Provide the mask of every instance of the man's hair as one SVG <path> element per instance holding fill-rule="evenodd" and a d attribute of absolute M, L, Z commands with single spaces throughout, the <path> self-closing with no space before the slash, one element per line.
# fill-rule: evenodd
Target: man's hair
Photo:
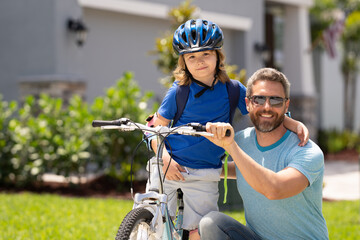
<path fill-rule="evenodd" d="M 190 85 L 191 81 L 190 74 L 186 68 L 185 60 L 183 55 L 180 55 L 178 61 L 177 67 L 176 68 L 173 72 L 175 79 L 179 81 L 179 85 Z M 225 67 L 225 56 L 221 49 L 217 49 L 212 51 L 216 51 L 217 56 L 218 66 L 217 79 L 221 81 L 223 83 L 230 81 L 230 79 L 226 72 Z"/>
<path fill-rule="evenodd" d="M 282 85 L 285 93 L 285 97 L 288 98 L 290 97 L 290 83 L 285 75 L 279 71 L 275 69 L 271 68 L 262 68 L 258 70 L 248 79 L 247 86 L 246 96 L 249 97 L 252 95 L 252 88 L 256 81 L 261 80 L 280 82 Z"/>

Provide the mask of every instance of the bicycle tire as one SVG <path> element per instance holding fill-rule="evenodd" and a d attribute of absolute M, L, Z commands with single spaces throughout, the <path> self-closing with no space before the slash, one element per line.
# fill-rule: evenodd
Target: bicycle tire
<path fill-rule="evenodd" d="M 127 240 L 136 239 L 137 237 L 139 226 L 141 226 L 144 230 L 144 228 L 150 231 L 150 222 L 151 222 L 153 218 L 153 214 L 148 210 L 144 208 L 135 208 L 128 213 L 123 220 L 118 230 L 115 240 Z M 148 236 L 140 239 L 150 239 L 148 234 L 147 233 Z"/>

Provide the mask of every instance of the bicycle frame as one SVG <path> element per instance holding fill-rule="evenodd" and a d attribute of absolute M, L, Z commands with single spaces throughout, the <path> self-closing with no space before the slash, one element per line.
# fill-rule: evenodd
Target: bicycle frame
<path fill-rule="evenodd" d="M 183 235 L 183 230 L 181 227 L 183 218 L 182 211 L 176 215 L 176 224 L 174 225 L 168 210 L 167 204 L 168 200 L 168 196 L 164 192 L 163 186 L 160 181 L 165 178 L 161 176 L 162 155 L 165 144 L 163 140 L 164 136 L 158 135 L 157 138 L 157 144 L 158 142 L 156 157 L 149 160 L 150 168 L 149 166 L 150 175 L 150 179 L 148 180 L 149 188 L 148 192 L 143 194 L 137 193 L 134 199 L 134 208 L 139 207 L 144 207 L 153 213 L 154 217 L 151 223 L 151 227 L 155 234 L 158 240 L 160 237 L 164 240 L 182 239 Z M 156 202 L 156 206 L 149 204 L 148 200 Z M 181 197 L 181 207 L 178 202 L 178 208 L 183 207 L 183 201 Z M 165 218 L 165 227 L 162 223 Z M 160 232 L 163 236 L 159 236 Z"/>
<path fill-rule="evenodd" d="M 102 129 L 117 129 L 125 131 L 142 130 L 140 131 L 156 134 L 157 138 L 157 151 L 156 156 L 149 160 L 149 167 L 150 175 L 145 193 L 136 193 L 134 197 L 134 202 L 133 209 L 140 208 L 145 208 L 153 214 L 153 217 L 150 223 L 150 228 L 152 233 L 152 237 L 156 239 L 171 240 L 175 239 L 178 240 L 182 239 L 183 235 L 183 229 L 181 228 L 183 219 L 183 211 L 184 205 L 182 197 L 182 191 L 178 192 L 178 208 L 176 216 L 176 221 L 175 225 L 169 213 L 168 206 L 168 196 L 164 193 L 163 184 L 161 181 L 164 177 L 161 172 L 162 159 L 162 155 L 165 144 L 164 139 L 167 135 L 176 133 L 179 134 L 199 136 L 212 136 L 212 134 L 206 132 L 205 127 L 199 124 L 193 123 L 184 126 L 173 128 L 158 126 L 154 128 L 141 124 L 132 122 L 128 119 L 122 118 L 121 119 L 112 121 L 93 121 L 93 126 L 97 127 L 101 126 Z"/>

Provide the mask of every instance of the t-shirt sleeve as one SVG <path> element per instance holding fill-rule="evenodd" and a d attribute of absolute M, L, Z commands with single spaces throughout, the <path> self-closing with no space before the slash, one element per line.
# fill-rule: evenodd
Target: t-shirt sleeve
<path fill-rule="evenodd" d="M 287 165 L 296 169 L 302 173 L 307 178 L 309 182 L 309 186 L 318 179 L 319 176 L 321 176 L 324 170 L 324 158 L 323 154 L 321 150 L 317 145 L 310 141 L 305 147 L 299 147 L 299 150 L 295 153 L 293 158 L 291 162 Z"/>
<path fill-rule="evenodd" d="M 246 88 L 242 83 L 238 82 L 240 86 L 240 93 L 238 107 L 242 115 L 247 115 L 248 113 L 246 106 L 245 98 L 246 96 Z"/>
<path fill-rule="evenodd" d="M 171 120 L 174 118 L 177 111 L 176 98 L 176 94 L 177 82 L 174 82 L 173 84 L 168 91 L 163 100 L 158 110 L 158 113 L 163 117 L 169 120 Z"/>

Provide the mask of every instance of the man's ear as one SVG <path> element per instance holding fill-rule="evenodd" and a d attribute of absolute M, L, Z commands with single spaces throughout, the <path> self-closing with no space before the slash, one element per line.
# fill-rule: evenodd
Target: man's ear
<path fill-rule="evenodd" d="M 286 112 L 290 111 L 288 110 L 289 108 L 290 100 L 289 98 L 286 102 Z"/>
<path fill-rule="evenodd" d="M 249 107 L 250 102 L 248 98 L 246 97 L 245 96 L 246 108 L 249 113 L 250 108 Z"/>

